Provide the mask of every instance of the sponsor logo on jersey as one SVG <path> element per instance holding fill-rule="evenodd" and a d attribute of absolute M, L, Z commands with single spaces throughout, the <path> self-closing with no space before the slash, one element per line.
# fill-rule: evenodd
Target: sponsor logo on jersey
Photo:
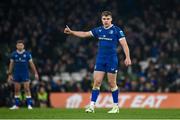
<path fill-rule="evenodd" d="M 119 31 L 120 35 L 123 36 L 124 36 L 124 35 L 123 31 Z"/>

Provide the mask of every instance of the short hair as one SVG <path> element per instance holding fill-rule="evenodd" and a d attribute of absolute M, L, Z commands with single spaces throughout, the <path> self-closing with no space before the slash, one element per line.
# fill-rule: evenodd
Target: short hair
<path fill-rule="evenodd" d="M 24 40 L 17 40 L 16 44 L 20 43 L 24 44 L 25 43 Z"/>
<path fill-rule="evenodd" d="M 111 16 L 112 18 L 112 13 L 109 11 L 104 11 L 101 13 L 101 17 L 104 16 Z"/>

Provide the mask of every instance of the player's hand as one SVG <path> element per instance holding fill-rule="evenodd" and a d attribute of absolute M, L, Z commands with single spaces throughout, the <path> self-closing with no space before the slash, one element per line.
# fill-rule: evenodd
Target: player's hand
<path fill-rule="evenodd" d="M 66 25 L 66 28 L 64 29 L 64 33 L 68 34 L 72 34 L 72 30 Z"/>
<path fill-rule="evenodd" d="M 130 58 L 126 58 L 124 62 L 126 66 L 128 66 L 132 64 L 131 61 L 131 59 Z"/>
<path fill-rule="evenodd" d="M 35 79 L 38 80 L 39 80 L 39 75 L 37 74 L 35 74 Z"/>
<path fill-rule="evenodd" d="M 12 75 L 8 75 L 8 77 L 7 82 L 10 83 L 12 82 L 13 78 L 13 76 Z"/>

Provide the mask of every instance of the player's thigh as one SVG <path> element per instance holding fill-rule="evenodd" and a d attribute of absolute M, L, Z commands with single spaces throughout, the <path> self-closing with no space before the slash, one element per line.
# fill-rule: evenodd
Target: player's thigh
<path fill-rule="evenodd" d="M 114 74 L 118 72 L 118 60 L 117 56 L 111 56 L 113 57 L 109 57 L 107 62 L 106 69 L 107 73 L 113 73 Z"/>
<path fill-rule="evenodd" d="M 13 77 L 13 79 L 15 86 L 19 86 L 17 85 L 15 84 L 20 84 L 21 83 L 21 79 L 19 75 L 20 74 L 14 74 Z"/>
<path fill-rule="evenodd" d="M 29 73 L 22 73 L 20 76 L 23 83 L 26 83 L 27 81 L 27 84 L 30 80 L 29 75 Z"/>
<path fill-rule="evenodd" d="M 110 84 L 116 84 L 117 73 L 107 73 L 108 81 Z"/>
<path fill-rule="evenodd" d="M 94 78 L 94 82 L 96 83 L 98 83 L 96 82 L 101 83 L 104 77 L 105 73 L 104 71 L 94 71 L 93 78 Z"/>
<path fill-rule="evenodd" d="M 99 55 L 96 59 L 95 68 L 94 66 L 94 71 L 99 71 L 106 72 L 106 61 L 104 57 L 100 56 Z M 101 74 L 101 73 L 100 72 L 100 74 Z"/>

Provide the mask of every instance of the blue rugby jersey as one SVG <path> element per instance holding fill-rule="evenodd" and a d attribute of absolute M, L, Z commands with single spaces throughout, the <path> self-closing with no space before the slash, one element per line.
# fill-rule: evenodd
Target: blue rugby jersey
<path fill-rule="evenodd" d="M 90 31 L 93 36 L 99 40 L 98 47 L 98 56 L 111 55 L 117 55 L 117 51 L 116 50 L 119 43 L 119 39 L 125 37 L 125 36 L 122 30 L 118 27 L 112 24 L 113 25 L 108 28 L 105 28 L 102 26 L 95 28 Z"/>
<path fill-rule="evenodd" d="M 28 68 L 29 64 L 29 60 L 33 59 L 32 58 L 31 54 L 30 53 L 30 52 L 23 50 L 22 52 L 14 51 L 11 55 L 11 60 L 15 61 L 14 62 L 14 65 L 13 74 L 28 74 L 29 72 L 29 66 Z"/>

